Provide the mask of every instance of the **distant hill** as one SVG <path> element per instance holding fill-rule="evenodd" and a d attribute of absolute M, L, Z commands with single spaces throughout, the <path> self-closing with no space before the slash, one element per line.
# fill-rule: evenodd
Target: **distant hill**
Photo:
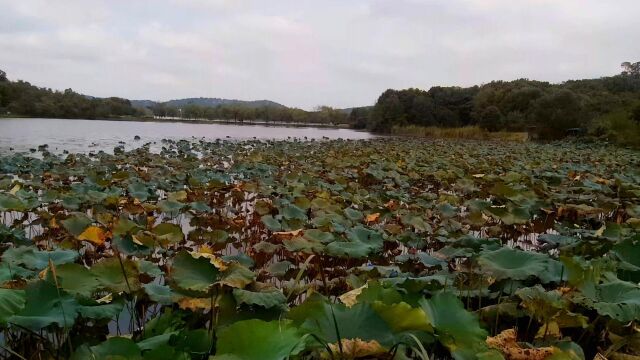
<path fill-rule="evenodd" d="M 222 105 L 236 105 L 251 108 L 271 107 L 278 108 L 287 108 L 283 105 L 269 100 L 260 100 L 246 101 L 233 99 L 207 98 L 200 97 L 198 98 L 190 98 L 170 100 L 165 102 L 158 102 L 150 100 L 131 100 L 132 107 L 141 108 L 147 108 L 158 104 L 162 104 L 166 106 L 180 108 L 190 105 L 195 105 L 203 107 L 216 107 Z"/>

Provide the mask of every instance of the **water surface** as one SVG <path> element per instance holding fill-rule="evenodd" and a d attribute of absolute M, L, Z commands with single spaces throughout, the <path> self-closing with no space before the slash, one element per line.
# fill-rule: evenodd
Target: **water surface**
<path fill-rule="evenodd" d="M 337 139 L 366 139 L 375 137 L 370 133 L 348 129 L 332 128 L 295 127 L 214 123 L 198 123 L 155 121 L 121 121 L 31 118 L 8 118 L 0 120 L 0 154 L 6 154 L 10 151 L 26 151 L 44 144 L 49 144 L 49 151 L 58 152 L 65 150 L 72 152 L 82 152 L 103 150 L 110 152 L 123 141 L 126 149 L 138 147 L 147 142 L 159 143 L 161 139 L 205 139 L 211 141 L 217 139 L 282 139 L 295 138 L 320 139 L 324 138 Z M 135 135 L 140 136 L 140 140 L 134 140 Z"/>

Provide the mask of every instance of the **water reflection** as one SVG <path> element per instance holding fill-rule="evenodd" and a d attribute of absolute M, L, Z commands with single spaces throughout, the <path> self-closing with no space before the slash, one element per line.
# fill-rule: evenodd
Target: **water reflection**
<path fill-rule="evenodd" d="M 341 128 L 284 127 L 280 126 L 250 125 L 215 123 L 153 122 L 61 119 L 9 118 L 11 119 L 0 119 L 0 154 L 5 154 L 10 151 L 26 151 L 44 144 L 49 144 L 48 150 L 57 153 L 67 150 L 71 152 L 104 151 L 110 152 L 123 141 L 126 150 L 138 147 L 147 142 L 158 143 L 164 138 L 170 139 L 203 138 L 207 140 L 224 139 L 282 139 L 295 138 L 320 139 L 324 138 L 335 139 L 367 139 L 375 137 L 370 133 Z M 134 140 L 134 136 L 139 136 L 140 140 Z"/>

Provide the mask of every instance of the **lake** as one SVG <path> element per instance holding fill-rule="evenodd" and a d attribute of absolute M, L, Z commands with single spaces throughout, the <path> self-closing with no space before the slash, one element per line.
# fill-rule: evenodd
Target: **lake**
<path fill-rule="evenodd" d="M 122 141 L 127 150 L 138 147 L 147 142 L 158 142 L 163 139 L 203 138 L 210 141 L 217 139 L 285 139 L 294 138 L 321 139 L 325 138 L 336 139 L 368 139 L 376 136 L 366 132 L 340 128 L 291 127 L 279 126 L 231 124 L 221 123 L 198 123 L 155 121 L 125 121 L 65 119 L 27 118 L 0 118 L 0 154 L 7 154 L 12 147 L 14 151 L 26 151 L 44 144 L 49 144 L 49 151 L 57 153 L 66 150 L 73 152 L 82 152 L 103 150 L 109 152 Z M 134 140 L 135 135 L 140 136 L 140 140 Z"/>

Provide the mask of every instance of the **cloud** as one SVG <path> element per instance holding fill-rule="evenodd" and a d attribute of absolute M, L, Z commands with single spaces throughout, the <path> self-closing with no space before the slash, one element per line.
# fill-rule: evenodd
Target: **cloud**
<path fill-rule="evenodd" d="M 495 0 L 396 0 L 312 1 L 148 0 L 131 1 L 63 0 L 53 2 L 44 0 L 0 0 L 0 66 L 12 78 L 21 78 L 36 84 L 59 89 L 71 88 L 91 95 L 163 100 L 191 96 L 204 96 L 249 99 L 269 99 L 309 109 L 321 104 L 343 107 L 371 104 L 384 89 L 411 86 L 425 88 L 436 85 L 472 85 L 496 79 L 532 78 L 556 82 L 571 78 L 597 77 L 617 73 L 620 62 L 635 60 L 640 52 L 640 24 L 635 18 L 640 6 L 636 0 L 609 2 L 594 0 L 525 0 L 517 1 Z"/>

